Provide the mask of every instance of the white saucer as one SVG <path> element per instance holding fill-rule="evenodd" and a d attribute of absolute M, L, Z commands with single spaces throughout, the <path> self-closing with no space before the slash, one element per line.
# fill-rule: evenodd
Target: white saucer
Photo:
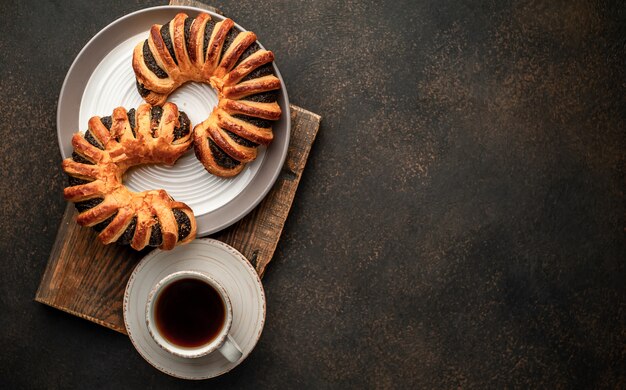
<path fill-rule="evenodd" d="M 212 239 L 196 239 L 190 243 L 168 251 L 155 250 L 141 260 L 134 270 L 129 280 L 125 291 L 123 309 L 125 326 L 132 343 L 143 358 L 160 371 L 175 377 L 186 379 L 205 379 L 218 376 L 231 370 L 244 360 L 254 348 L 261 335 L 265 319 L 266 305 L 264 291 L 257 273 L 243 255 L 225 243 Z M 220 282 L 227 292 L 231 300 L 233 309 L 233 321 L 230 333 L 243 352 L 242 359 L 232 364 L 217 351 L 201 358 L 188 359 L 175 356 L 162 349 L 150 336 L 145 319 L 145 308 L 149 293 L 154 285 L 165 276 L 179 270 L 194 270 L 208 273 Z"/>

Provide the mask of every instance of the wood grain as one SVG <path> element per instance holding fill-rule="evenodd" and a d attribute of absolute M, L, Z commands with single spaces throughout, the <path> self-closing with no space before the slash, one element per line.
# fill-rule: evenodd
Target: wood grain
<path fill-rule="evenodd" d="M 100 245 L 93 230 L 79 226 L 74 220 L 77 213 L 73 205 L 68 204 L 35 299 L 37 301 L 89 320 L 125 334 L 122 310 L 123 295 L 128 280 L 137 262 L 151 250 L 137 252 L 126 246 L 110 245 Z M 250 260 L 261 277 L 273 256 L 290 209 L 313 142 L 319 128 L 320 116 L 293 105 L 291 109 L 292 129 L 290 143 L 286 160 L 278 179 L 264 200 L 244 218 L 229 228 L 212 236 L 234 247 Z"/>
<path fill-rule="evenodd" d="M 291 110 L 292 135 L 286 160 L 278 179 L 273 187 L 261 203 L 249 214 L 231 227 L 220 232 L 212 237 L 227 243 L 240 250 L 245 257 L 251 262 L 261 277 L 270 261 L 277 245 L 285 222 L 290 209 L 313 142 L 320 124 L 321 116 L 292 105 Z"/>
<path fill-rule="evenodd" d="M 222 15 L 224 14 L 218 9 L 214 7 L 195 0 L 170 0 L 168 5 L 185 6 L 189 6 L 206 9 L 213 12 Z"/>

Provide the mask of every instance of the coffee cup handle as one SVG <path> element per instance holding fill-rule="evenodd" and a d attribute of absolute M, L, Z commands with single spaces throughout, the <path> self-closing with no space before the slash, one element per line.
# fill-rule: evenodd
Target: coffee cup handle
<path fill-rule="evenodd" d="M 242 353 L 241 349 L 233 339 L 229 333 L 223 344 L 219 349 L 219 352 L 228 360 L 233 363 L 237 362 L 242 357 Z"/>

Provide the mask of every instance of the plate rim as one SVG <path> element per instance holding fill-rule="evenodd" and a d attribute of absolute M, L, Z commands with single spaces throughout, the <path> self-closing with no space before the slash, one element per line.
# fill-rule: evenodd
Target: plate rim
<path fill-rule="evenodd" d="M 236 362 L 231 364 L 226 370 L 221 371 L 214 375 L 208 376 L 194 377 L 182 375 L 166 368 L 157 366 L 154 362 L 147 358 L 138 346 L 130 331 L 127 316 L 130 294 L 131 285 L 135 280 L 137 275 L 151 259 L 166 251 L 158 249 L 153 250 L 141 259 L 134 268 L 128 281 L 125 286 L 122 310 L 125 329 L 129 338 L 135 349 L 143 359 L 156 369 L 166 374 L 180 379 L 191 380 L 205 380 L 215 378 L 225 374 L 231 371 L 245 361 L 255 348 L 259 341 L 266 322 L 267 310 L 267 301 L 262 282 L 258 274 L 254 268 L 243 254 L 235 248 L 228 244 L 213 238 L 202 238 L 193 241 L 197 244 L 223 247 L 228 251 L 234 252 L 234 255 L 245 265 L 247 272 L 254 280 L 260 292 L 259 296 L 262 303 L 261 307 L 261 319 L 259 324 L 254 344 L 251 349 Z"/>
<path fill-rule="evenodd" d="M 195 217 L 198 227 L 196 237 L 203 237 L 219 231 L 235 223 L 244 217 L 258 205 L 267 195 L 274 185 L 280 174 L 287 158 L 291 135 L 291 109 L 286 85 L 275 60 L 273 64 L 276 75 L 282 83 L 278 102 L 281 107 L 281 117 L 274 127 L 275 134 L 276 126 L 280 128 L 282 143 L 277 146 L 276 139 L 265 149 L 266 156 L 261 166 L 250 182 L 242 190 L 223 206 L 209 212 Z M 164 5 L 159 6 L 143 8 L 117 18 L 97 32 L 82 48 L 74 59 L 67 72 L 60 91 L 57 106 L 56 130 L 59 149 L 63 159 L 70 157 L 64 151 L 66 146 L 61 139 L 61 128 L 68 126 L 65 112 L 68 101 L 77 103 L 78 108 L 82 98 L 82 94 L 95 68 L 109 52 L 108 50 L 94 60 L 84 58 L 92 51 L 103 51 L 93 47 L 106 36 L 111 35 L 119 39 L 105 40 L 109 46 L 115 47 L 125 39 L 128 39 L 131 35 L 115 31 L 119 25 L 151 13 L 171 13 L 173 18 L 177 12 L 202 12 L 210 14 L 212 18 L 222 20 L 227 17 L 198 7 Z M 72 96 L 74 84 L 78 84 L 80 91 Z M 243 31 L 247 30 L 235 22 L 236 27 Z M 83 83 L 74 79 L 87 77 Z M 75 122 L 78 122 L 78 109 L 75 109 L 76 115 Z M 76 127 L 72 132 L 79 131 L 80 123 Z M 79 66 L 88 67 L 87 72 Z M 265 48 L 259 41 L 260 48 Z M 87 64 L 83 65 L 86 60 Z"/>

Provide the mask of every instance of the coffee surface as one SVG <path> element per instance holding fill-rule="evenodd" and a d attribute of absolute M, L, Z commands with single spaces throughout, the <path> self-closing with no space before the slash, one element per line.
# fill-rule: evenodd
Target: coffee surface
<path fill-rule="evenodd" d="M 155 309 L 155 320 L 157 329 L 166 340 L 175 345 L 186 348 L 194 348 L 210 343 L 220 333 L 225 321 L 225 309 L 224 304 L 219 294 L 213 287 L 201 280 L 189 278 L 184 278 L 176 281 L 165 287 L 157 299 Z"/>

